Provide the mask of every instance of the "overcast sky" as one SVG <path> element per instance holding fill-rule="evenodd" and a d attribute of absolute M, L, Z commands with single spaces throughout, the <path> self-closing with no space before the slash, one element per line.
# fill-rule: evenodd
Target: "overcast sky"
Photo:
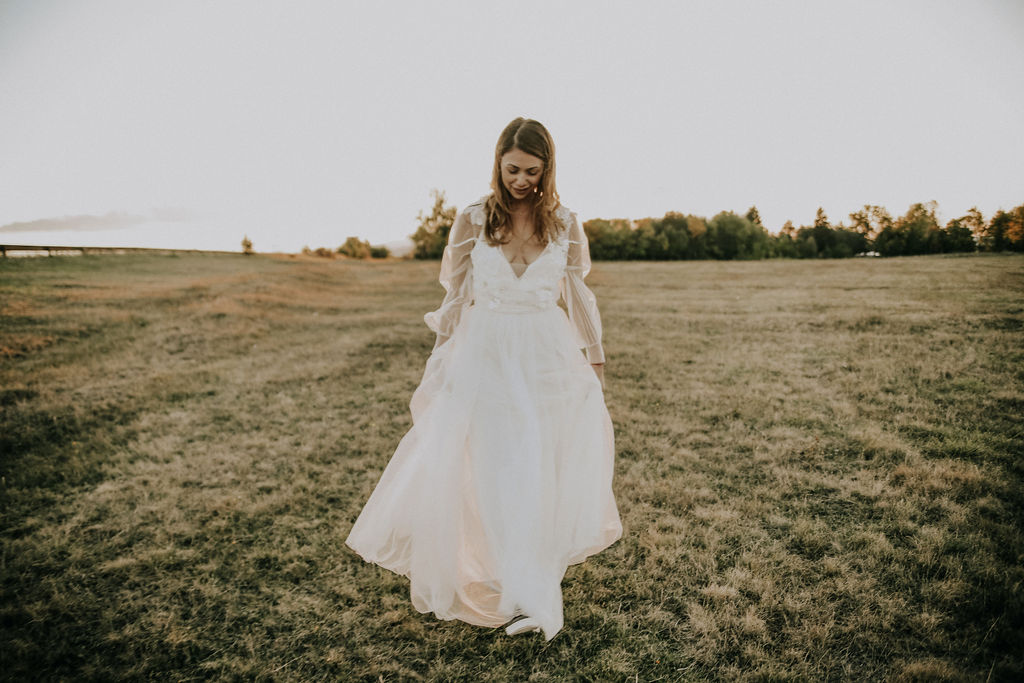
<path fill-rule="evenodd" d="M 1018 0 L 693 1 L 343 2 L 208 2 L 0 0 L 0 227 L 0 241 L 237 249 L 246 232 L 259 252 L 339 245 L 351 234 L 379 243 L 403 238 L 415 229 L 417 212 L 430 208 L 430 188 L 440 188 L 459 208 L 487 192 L 496 137 L 519 114 L 541 120 L 556 139 L 559 195 L 582 218 L 660 216 L 671 209 L 705 216 L 757 206 L 768 229 L 811 223 L 819 205 L 837 222 L 865 204 L 882 204 L 897 216 L 914 202 L 937 200 L 942 222 L 976 205 L 986 215 L 1024 203 L 1024 3 Z"/>

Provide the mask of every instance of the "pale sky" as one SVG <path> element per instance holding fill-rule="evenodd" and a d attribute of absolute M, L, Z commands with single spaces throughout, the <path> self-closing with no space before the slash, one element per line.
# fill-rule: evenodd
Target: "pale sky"
<path fill-rule="evenodd" d="M 459 208 L 488 192 L 494 146 L 501 129 L 519 114 L 543 121 L 555 138 L 560 198 L 583 219 L 658 216 L 671 210 L 707 216 L 757 205 L 768 229 L 811 223 L 820 205 L 835 223 L 865 204 L 881 204 L 899 216 L 914 202 L 937 201 L 942 222 L 977 206 L 986 215 L 1024 203 L 1024 2 L 1019 0 L 689 1 L 356 2 L 0 0 L 0 227 L 0 242 L 236 249 L 246 232 L 258 251 L 298 251 L 303 245 L 337 247 L 351 234 L 378 244 L 409 236 L 437 187 Z M 30 230 L 11 231 L 9 223 L 34 221 Z M 64 216 L 85 216 L 68 232 Z"/>

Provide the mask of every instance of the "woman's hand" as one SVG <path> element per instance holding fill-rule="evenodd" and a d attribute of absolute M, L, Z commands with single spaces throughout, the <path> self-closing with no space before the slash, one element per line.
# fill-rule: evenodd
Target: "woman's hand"
<path fill-rule="evenodd" d="M 592 363 L 591 366 L 599 380 L 603 390 L 605 386 L 604 375 L 604 363 Z"/>

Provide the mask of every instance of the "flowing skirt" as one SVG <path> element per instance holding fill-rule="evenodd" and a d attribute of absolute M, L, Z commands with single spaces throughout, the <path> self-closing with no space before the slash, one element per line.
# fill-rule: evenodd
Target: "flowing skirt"
<path fill-rule="evenodd" d="M 421 613 L 433 612 L 440 619 L 458 619 L 474 625 L 496 627 L 523 613 L 538 620 L 548 641 L 563 625 L 561 582 L 567 567 L 609 546 L 623 533 L 612 489 L 614 462 L 613 432 L 599 380 L 579 350 L 566 315 L 559 307 L 522 313 L 497 312 L 476 305 L 467 311 L 451 339 L 433 351 L 410 404 L 414 425 L 402 439 L 345 542 L 365 559 L 409 578 L 412 604 Z"/>

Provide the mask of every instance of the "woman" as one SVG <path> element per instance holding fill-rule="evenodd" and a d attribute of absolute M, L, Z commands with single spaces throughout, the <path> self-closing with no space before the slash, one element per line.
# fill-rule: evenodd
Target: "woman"
<path fill-rule="evenodd" d="M 583 281 L 591 266 L 587 242 L 576 216 L 560 205 L 556 191 L 554 146 L 548 131 L 537 121 L 517 118 L 503 130 L 496 148 L 490 194 L 457 214 L 442 258 L 440 280 L 447 293 L 440 308 L 424 317 L 437 338 L 411 405 L 414 427 L 404 436 L 345 542 L 365 559 L 410 578 L 412 604 L 420 612 L 494 628 L 519 617 L 505 629 L 511 635 L 540 630 L 549 641 L 563 625 L 561 582 L 568 565 L 580 562 L 619 539 L 622 530 L 611 487 L 614 461 L 613 430 L 602 396 L 604 358 L 597 302 Z M 561 295 L 567 311 L 557 305 Z"/>

